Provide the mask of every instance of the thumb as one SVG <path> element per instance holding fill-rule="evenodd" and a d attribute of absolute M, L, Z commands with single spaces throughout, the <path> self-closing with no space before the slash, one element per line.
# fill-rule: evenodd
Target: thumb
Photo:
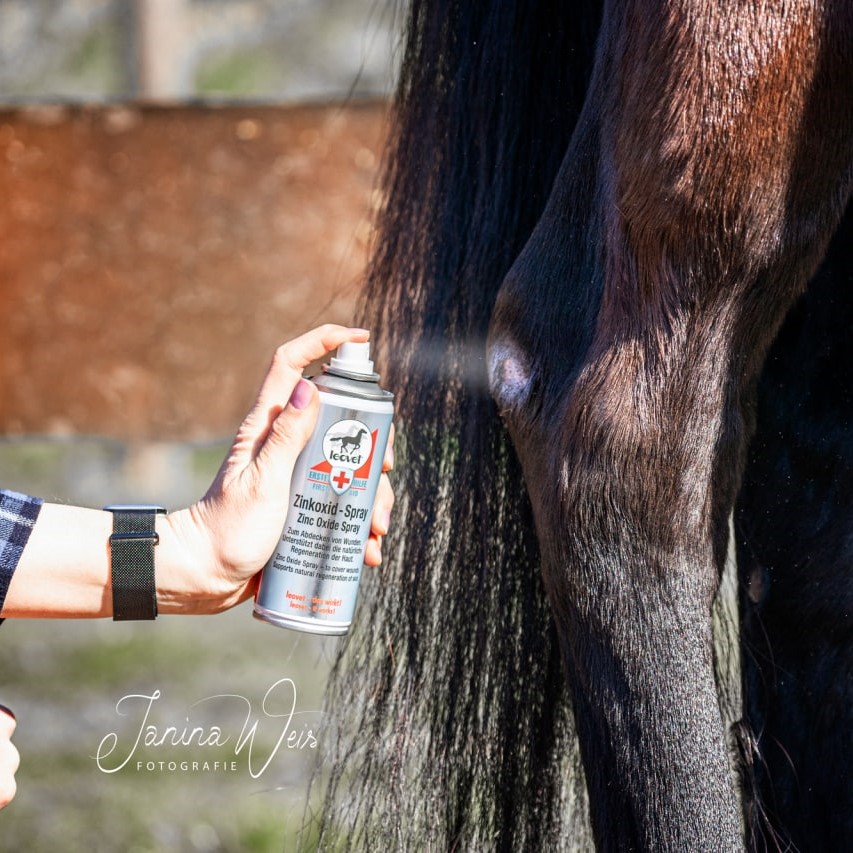
<path fill-rule="evenodd" d="M 298 381 L 285 408 L 277 415 L 270 428 L 265 441 L 258 454 L 256 461 L 262 473 L 267 473 L 270 469 L 285 473 L 289 482 L 295 460 L 307 443 L 316 423 L 319 407 L 319 399 L 316 387 L 313 383 L 303 378 Z"/>

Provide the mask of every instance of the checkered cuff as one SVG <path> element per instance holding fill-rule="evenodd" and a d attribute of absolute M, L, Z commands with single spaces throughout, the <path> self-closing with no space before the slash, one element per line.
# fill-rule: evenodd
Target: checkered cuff
<path fill-rule="evenodd" d="M 16 567 L 39 513 L 42 504 L 42 500 L 10 491 L 0 490 L 0 610 L 3 605 L 7 591 Z"/>

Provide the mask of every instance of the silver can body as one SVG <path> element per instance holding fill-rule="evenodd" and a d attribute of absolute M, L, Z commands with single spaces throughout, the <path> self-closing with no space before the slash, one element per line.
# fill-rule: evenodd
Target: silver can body
<path fill-rule="evenodd" d="M 316 428 L 297 461 L 293 474 L 287 517 L 277 549 L 264 569 L 254 608 L 254 616 L 275 625 L 320 634 L 337 635 L 346 633 L 352 620 L 371 523 L 371 517 L 393 414 L 392 394 L 354 380 L 323 376 L 313 380 L 319 385 L 320 409 Z"/>

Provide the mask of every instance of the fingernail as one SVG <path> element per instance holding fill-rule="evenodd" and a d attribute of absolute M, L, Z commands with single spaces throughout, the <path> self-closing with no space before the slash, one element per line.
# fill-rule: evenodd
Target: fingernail
<path fill-rule="evenodd" d="M 347 330 L 352 333 L 365 334 L 369 335 L 370 333 L 368 329 L 357 327 L 351 327 Z"/>
<path fill-rule="evenodd" d="M 382 512 L 380 517 L 379 524 L 380 530 L 383 535 L 387 534 L 390 528 L 390 511 L 386 510 Z"/>
<path fill-rule="evenodd" d="M 309 404 L 312 398 L 313 389 L 312 385 L 308 380 L 301 378 L 295 387 L 289 400 L 289 404 L 298 410 L 304 410 Z"/>
<path fill-rule="evenodd" d="M 0 712 L 6 713 L 9 716 L 14 720 L 16 720 L 16 716 L 11 709 L 4 705 L 0 704 Z"/>

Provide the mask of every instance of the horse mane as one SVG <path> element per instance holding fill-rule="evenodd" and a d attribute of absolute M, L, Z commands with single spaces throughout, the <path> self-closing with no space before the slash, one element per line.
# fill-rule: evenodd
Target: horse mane
<path fill-rule="evenodd" d="M 327 710 L 351 715 L 330 744 L 323 769 L 325 789 L 319 817 L 320 848 L 371 849 L 555 849 L 588 836 L 585 794 L 555 632 L 540 577 L 533 523 L 519 465 L 487 389 L 485 339 L 497 290 L 542 210 L 580 110 L 592 61 L 599 10 L 571 2 L 458 3 L 444 0 L 409 3 L 404 50 L 383 177 L 385 198 L 364 291 L 363 317 L 376 342 L 384 386 L 397 392 L 397 504 L 381 570 L 364 573 L 356 623 L 336 664 L 327 691 Z"/>

